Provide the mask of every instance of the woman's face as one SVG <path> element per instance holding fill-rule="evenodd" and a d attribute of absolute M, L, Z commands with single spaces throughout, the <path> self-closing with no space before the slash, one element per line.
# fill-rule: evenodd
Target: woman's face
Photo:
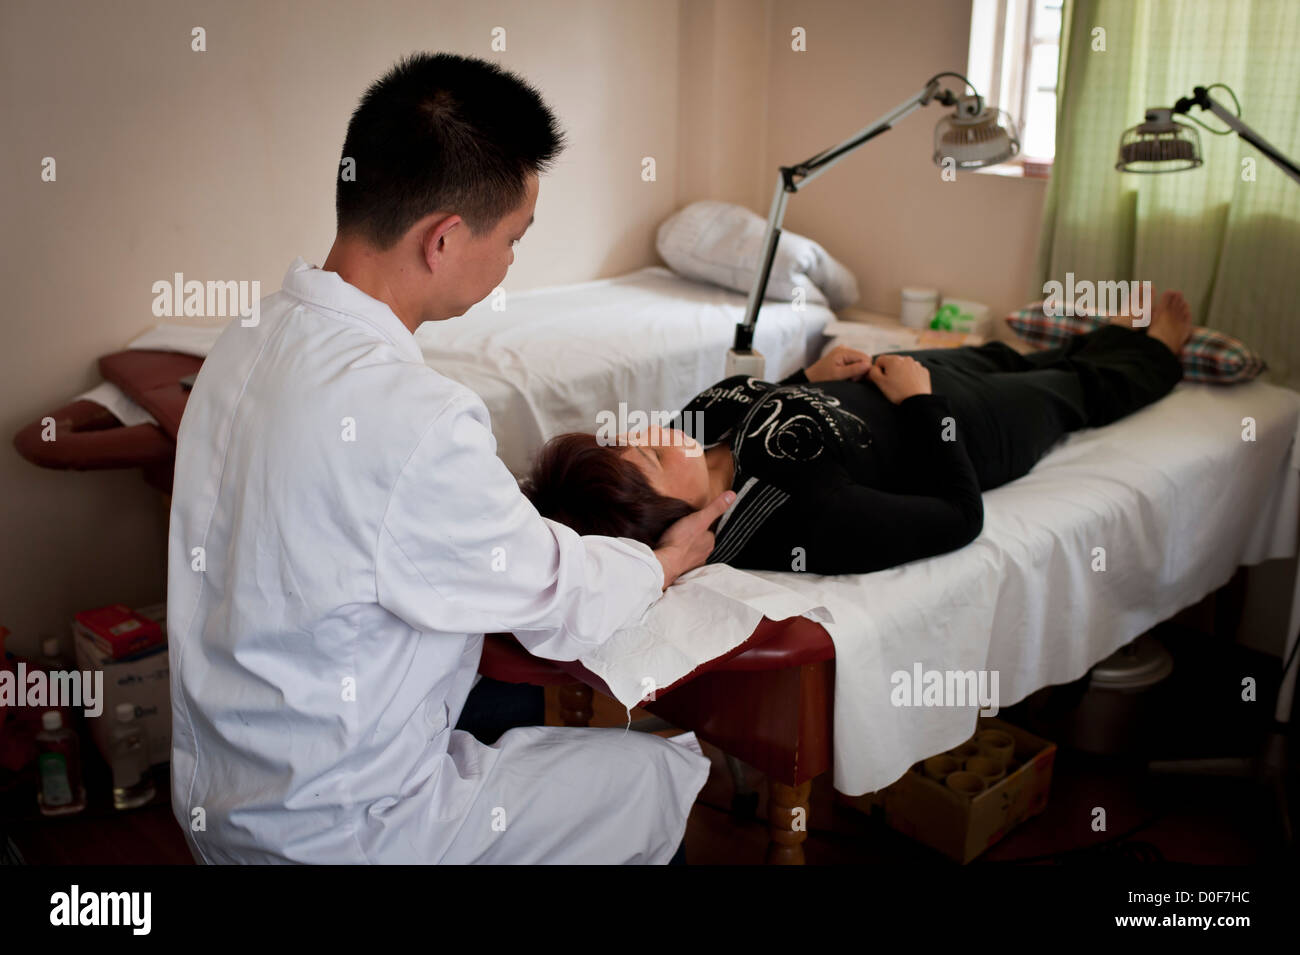
<path fill-rule="evenodd" d="M 693 438 L 681 431 L 651 425 L 647 429 L 620 434 L 617 439 L 621 448 L 621 456 L 639 467 L 651 485 L 661 494 L 682 500 L 699 509 L 708 503 L 709 487 L 709 473 L 702 447 Z"/>

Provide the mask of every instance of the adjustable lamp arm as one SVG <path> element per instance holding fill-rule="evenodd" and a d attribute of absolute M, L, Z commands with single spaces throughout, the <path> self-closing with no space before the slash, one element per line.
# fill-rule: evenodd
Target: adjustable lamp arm
<path fill-rule="evenodd" d="M 1217 116 L 1231 129 L 1261 152 L 1293 179 L 1300 183 L 1300 168 L 1293 162 L 1260 136 L 1254 129 L 1241 120 L 1240 116 L 1231 112 L 1210 96 L 1206 87 L 1196 86 L 1192 96 L 1179 99 L 1173 108 L 1174 113 L 1188 114 L 1192 106 L 1198 106 L 1202 109 L 1212 112 Z"/>
<path fill-rule="evenodd" d="M 831 168 L 851 152 L 889 129 L 917 109 L 935 100 L 946 106 L 955 106 L 960 100 L 952 92 L 940 86 L 939 79 L 945 76 L 957 76 L 974 90 L 973 85 L 958 73 L 940 73 L 928 81 L 925 87 L 874 122 L 839 144 L 792 166 L 781 166 L 768 218 L 766 238 L 762 252 L 761 266 L 748 298 L 744 322 L 736 328 L 734 345 L 728 361 L 729 375 L 735 373 L 762 374 L 762 359 L 752 351 L 754 331 L 780 237 L 787 197 Z M 983 108 L 983 98 L 975 91 L 976 113 Z M 757 370 L 745 359 L 752 355 L 757 361 Z"/>

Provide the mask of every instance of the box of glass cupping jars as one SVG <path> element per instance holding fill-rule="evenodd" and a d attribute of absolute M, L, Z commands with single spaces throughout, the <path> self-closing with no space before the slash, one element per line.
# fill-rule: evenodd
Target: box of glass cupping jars
<path fill-rule="evenodd" d="M 880 809 L 887 825 L 963 864 L 971 861 L 1026 819 L 1041 812 L 1046 808 L 1056 750 L 1055 744 L 1002 720 L 979 718 L 975 736 L 944 754 L 964 766 L 966 759 L 979 754 L 975 740 L 985 731 L 998 731 L 1010 737 L 1015 748 L 1001 778 L 984 782 L 984 788 L 970 796 L 953 789 L 944 781 L 926 773 L 925 762 L 915 764 L 902 778 L 882 791 L 847 801 L 861 810 Z"/>

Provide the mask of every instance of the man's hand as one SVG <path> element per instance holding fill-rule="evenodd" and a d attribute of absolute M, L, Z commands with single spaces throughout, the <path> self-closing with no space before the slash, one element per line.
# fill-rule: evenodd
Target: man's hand
<path fill-rule="evenodd" d="M 915 395 L 931 393 L 931 378 L 928 369 L 913 357 L 894 354 L 886 354 L 876 358 L 869 372 L 869 378 L 892 404 L 898 404 L 907 398 Z"/>
<path fill-rule="evenodd" d="M 816 362 L 804 371 L 810 382 L 850 379 L 861 379 L 868 371 L 872 363 L 872 356 L 859 350 L 841 345 L 833 348 Z"/>
<path fill-rule="evenodd" d="M 714 534 L 708 529 L 735 500 L 736 494 L 728 490 L 705 507 L 677 521 L 666 530 L 654 552 L 663 569 L 665 590 L 681 575 L 703 564 L 714 548 Z"/>

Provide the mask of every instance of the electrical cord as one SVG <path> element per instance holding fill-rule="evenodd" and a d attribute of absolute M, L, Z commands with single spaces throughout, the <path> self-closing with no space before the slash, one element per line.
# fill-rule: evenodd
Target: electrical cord
<path fill-rule="evenodd" d="M 963 75 L 955 72 L 947 71 L 933 75 L 926 83 L 927 88 L 932 83 L 944 77 L 955 77 L 960 79 L 969 87 L 976 97 L 977 103 L 976 113 L 982 111 L 985 101 L 971 81 Z M 953 104 L 944 102 L 944 106 Z"/>
<path fill-rule="evenodd" d="M 1214 135 L 1229 135 L 1235 131 L 1231 129 L 1218 130 L 1207 125 L 1194 117 L 1189 112 L 1183 114 L 1191 121 Z M 1204 88 L 1207 93 L 1214 88 L 1221 88 L 1226 90 L 1233 101 L 1237 117 L 1240 118 L 1241 114 L 1241 109 L 1240 104 L 1235 94 L 1226 84 L 1216 83 Z"/>

